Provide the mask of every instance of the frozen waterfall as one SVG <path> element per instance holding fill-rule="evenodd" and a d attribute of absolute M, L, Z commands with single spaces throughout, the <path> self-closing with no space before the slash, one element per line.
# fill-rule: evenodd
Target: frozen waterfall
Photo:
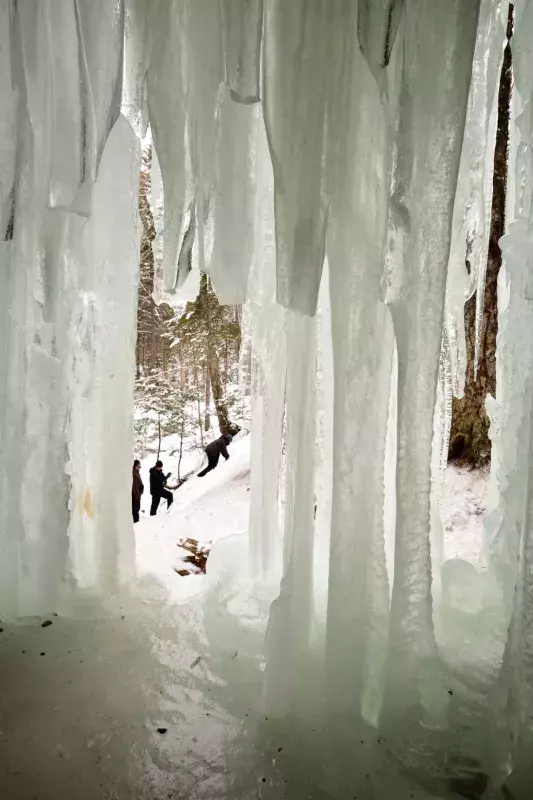
<path fill-rule="evenodd" d="M 483 606 L 476 614 L 451 606 L 441 592 L 438 497 L 451 394 L 462 395 L 465 370 L 463 302 L 477 288 L 480 321 L 491 203 L 498 86 L 509 8 L 505 0 L 53 0 L 0 0 L 0 613 L 3 619 L 57 612 L 69 615 L 81 593 L 105 598 L 134 579 L 134 552 L 129 500 L 139 227 L 137 201 L 141 140 L 150 126 L 161 196 L 163 255 L 155 296 L 179 292 L 192 270 L 208 272 L 222 303 L 246 303 L 252 356 L 253 430 L 251 515 L 244 562 L 249 575 L 246 592 L 213 557 L 221 581 L 255 602 L 253 616 L 238 601 L 224 610 L 206 601 L 205 624 L 216 642 L 254 617 L 261 635 L 246 640 L 251 660 L 260 663 L 265 714 L 338 721 L 338 731 L 378 730 L 397 762 L 439 782 L 449 780 L 497 791 L 504 782 L 521 797 L 520 768 L 528 772 L 533 724 L 533 485 L 528 472 L 533 462 L 533 204 L 533 0 L 516 0 L 512 44 L 514 72 L 507 229 L 499 291 L 498 392 L 488 403 L 493 443 L 491 509 L 485 522 L 487 565 Z M 221 669 L 221 680 L 231 694 L 243 676 Z"/>

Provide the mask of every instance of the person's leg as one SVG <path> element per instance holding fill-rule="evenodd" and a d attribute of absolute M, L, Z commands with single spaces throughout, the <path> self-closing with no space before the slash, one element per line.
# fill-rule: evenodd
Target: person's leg
<path fill-rule="evenodd" d="M 150 516 L 154 516 L 157 514 L 157 510 L 161 499 L 161 495 L 152 495 L 152 501 L 151 505 Z"/>
<path fill-rule="evenodd" d="M 139 522 L 140 502 L 138 502 L 134 500 L 132 500 L 132 508 L 133 522 L 135 523 Z"/>
<path fill-rule="evenodd" d="M 163 490 L 162 494 L 162 498 L 166 499 L 167 501 L 167 509 L 169 508 L 173 501 L 173 493 L 168 490 Z"/>
<path fill-rule="evenodd" d="M 208 456 L 208 464 L 206 468 L 199 473 L 198 472 L 198 477 L 203 477 L 209 472 L 213 470 L 217 466 L 218 462 L 218 456 L 214 457 Z"/>

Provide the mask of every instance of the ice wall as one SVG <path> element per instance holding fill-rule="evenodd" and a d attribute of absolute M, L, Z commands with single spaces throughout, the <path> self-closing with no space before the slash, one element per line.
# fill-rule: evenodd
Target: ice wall
<path fill-rule="evenodd" d="M 3 458 L 0 492 L 0 607 L 6 616 L 59 608 L 77 588 L 109 591 L 132 572 L 132 536 L 128 507 L 134 332 L 138 251 L 137 196 L 140 142 L 149 122 L 154 145 L 155 205 L 164 210 L 162 261 L 154 296 L 177 290 L 197 270 L 208 271 L 223 302 L 247 302 L 251 328 L 254 445 L 248 558 L 257 588 L 275 579 L 280 595 L 272 606 L 266 642 L 265 701 L 276 716 L 303 711 L 311 696 L 324 713 L 381 730 L 397 758 L 463 780 L 474 772 L 501 784 L 511 757 L 520 758 L 529 728 L 531 627 L 529 513 L 530 388 L 532 360 L 529 351 L 529 290 L 531 177 L 530 80 L 531 1 L 517 3 L 515 47 L 516 84 L 511 226 L 502 244 L 507 264 L 501 280 L 498 398 L 492 403 L 495 458 L 495 510 L 486 523 L 492 592 L 476 623 L 467 615 L 460 624 L 433 587 L 439 584 L 438 490 L 451 388 L 460 395 L 464 371 L 462 304 L 475 282 L 481 297 L 489 211 L 496 91 L 508 3 L 485 0 L 358 0 L 234 0 L 171 0 L 67 3 L 2 0 L 0 4 L 0 237 L 0 446 Z M 313 692 L 306 692 L 300 676 L 313 666 Z M 464 256 L 471 258 L 471 276 L 465 276 Z M 501 632 L 510 626 L 505 655 Z"/>

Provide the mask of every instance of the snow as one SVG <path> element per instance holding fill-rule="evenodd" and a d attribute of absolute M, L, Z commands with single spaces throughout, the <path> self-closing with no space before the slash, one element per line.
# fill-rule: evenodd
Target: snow
<path fill-rule="evenodd" d="M 466 560 L 477 566 L 482 566 L 483 534 L 483 519 L 486 508 L 489 474 L 487 469 L 472 470 L 471 468 L 450 465 L 445 473 L 444 489 L 440 509 L 441 518 L 444 529 L 444 560 L 459 558 Z"/>
<path fill-rule="evenodd" d="M 230 459 L 226 462 L 221 457 L 217 469 L 200 479 L 194 474 L 174 493 L 174 501 L 168 514 L 163 500 L 156 517 L 149 517 L 150 502 L 148 469 L 155 463 L 152 459 L 143 460 L 141 468 L 141 474 L 145 487 L 141 509 L 142 515 L 135 527 L 137 569 L 139 577 L 150 576 L 157 579 L 168 593 L 168 602 L 181 602 L 203 590 L 206 578 L 202 576 L 191 575 L 183 577 L 178 575 L 175 570 L 187 566 L 181 559 L 187 554 L 176 545 L 180 539 L 193 538 L 201 544 L 213 545 L 227 536 L 246 533 L 248 528 L 250 488 L 250 436 L 236 437 L 229 447 Z M 199 469 L 203 460 L 199 453 L 190 454 L 186 462 L 189 468 Z M 166 459 L 163 454 L 165 472 L 173 466 L 173 458 Z"/>

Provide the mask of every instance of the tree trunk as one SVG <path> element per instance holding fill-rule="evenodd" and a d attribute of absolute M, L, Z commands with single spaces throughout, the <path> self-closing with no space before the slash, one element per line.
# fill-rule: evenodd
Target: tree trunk
<path fill-rule="evenodd" d="M 214 333 L 211 322 L 211 317 L 212 309 L 210 308 L 207 275 L 202 274 L 200 284 L 200 291 L 199 296 L 207 332 L 207 365 L 213 398 L 219 423 L 219 427 L 221 434 L 230 433 L 231 428 L 228 411 L 224 398 L 218 354 L 217 355 Z"/>
<path fill-rule="evenodd" d="M 214 346 L 212 342 L 208 342 L 208 366 L 210 382 L 221 434 L 230 433 L 231 427 L 227 407 L 224 401 L 219 362 Z"/>
<path fill-rule="evenodd" d="M 210 385 L 209 372 L 205 369 L 205 411 L 204 428 L 206 432 L 210 430 L 211 424 L 209 406 L 210 408 Z"/>
<path fill-rule="evenodd" d="M 178 487 L 181 483 L 181 467 L 183 448 L 184 431 L 185 419 L 185 409 L 183 409 L 181 424 L 180 433 L 180 446 L 179 450 L 178 471 Z"/>
<path fill-rule="evenodd" d="M 509 114 L 512 86 L 512 70 L 511 51 L 509 41 L 505 49 L 500 81 L 498 100 L 498 122 L 494 161 L 493 193 L 490 234 L 484 300 L 484 310 L 480 336 L 477 381 L 474 377 L 476 295 L 469 299 L 465 305 L 465 322 L 467 366 L 464 398 L 453 398 L 449 458 L 462 460 L 474 466 L 490 461 L 489 421 L 485 409 L 485 401 L 487 394 L 495 395 L 496 385 L 497 281 L 501 263 L 501 253 L 498 242 L 505 230 L 505 207 L 508 161 Z M 513 5 L 509 10 L 507 37 L 511 39 L 513 22 Z"/>
<path fill-rule="evenodd" d="M 161 416 L 159 412 L 158 413 L 158 441 L 157 460 L 161 459 L 160 458 L 161 444 L 162 439 L 161 432 Z"/>
<path fill-rule="evenodd" d="M 204 450 L 204 440 L 202 418 L 200 402 L 200 388 L 198 379 L 196 351 L 193 347 L 194 370 L 193 369 L 197 407 L 198 423 L 200 432 L 201 446 Z"/>

